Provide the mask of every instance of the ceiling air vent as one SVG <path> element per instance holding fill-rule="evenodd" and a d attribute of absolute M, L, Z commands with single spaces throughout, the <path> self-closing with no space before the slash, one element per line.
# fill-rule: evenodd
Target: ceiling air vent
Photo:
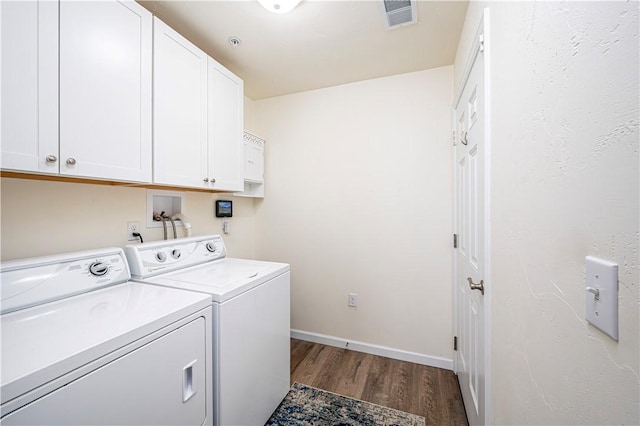
<path fill-rule="evenodd" d="M 383 0 L 382 3 L 383 12 L 385 16 L 385 25 L 386 29 L 392 29 L 416 23 L 417 21 L 417 0 Z"/>

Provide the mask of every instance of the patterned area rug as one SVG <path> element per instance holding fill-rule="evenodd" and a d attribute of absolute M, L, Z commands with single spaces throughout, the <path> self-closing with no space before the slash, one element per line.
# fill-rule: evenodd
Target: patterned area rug
<path fill-rule="evenodd" d="M 294 383 L 287 395 L 266 424 L 266 426 L 322 425 L 337 425 L 406 426 L 424 426 L 426 421 L 423 417 L 343 396 L 298 383 Z"/>

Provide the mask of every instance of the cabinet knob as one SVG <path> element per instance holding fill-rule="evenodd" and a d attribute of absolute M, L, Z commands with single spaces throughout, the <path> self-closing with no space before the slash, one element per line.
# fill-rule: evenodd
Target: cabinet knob
<path fill-rule="evenodd" d="M 57 157 L 54 155 L 50 155 L 46 157 L 46 162 L 49 163 L 55 163 L 57 161 Z"/>
<path fill-rule="evenodd" d="M 209 180 L 208 178 L 204 178 L 204 181 L 205 183 L 210 181 Z"/>
<path fill-rule="evenodd" d="M 216 179 L 215 178 L 211 178 L 211 182 L 212 184 L 216 182 Z"/>
<path fill-rule="evenodd" d="M 66 160 L 66 164 L 72 166 L 76 164 L 76 160 L 73 158 L 69 158 Z"/>

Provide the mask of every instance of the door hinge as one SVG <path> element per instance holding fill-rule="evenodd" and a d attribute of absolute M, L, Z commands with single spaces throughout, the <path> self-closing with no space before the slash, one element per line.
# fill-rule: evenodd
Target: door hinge
<path fill-rule="evenodd" d="M 453 247 L 456 248 L 457 248 L 457 234 L 453 234 Z"/>
<path fill-rule="evenodd" d="M 480 52 L 484 52 L 484 36 L 482 33 L 479 37 L 479 48 Z"/>
<path fill-rule="evenodd" d="M 454 336 L 454 343 L 453 347 L 454 351 L 457 351 L 457 336 Z"/>
<path fill-rule="evenodd" d="M 452 132 L 452 138 L 453 146 L 456 146 L 456 132 L 454 129 Z"/>

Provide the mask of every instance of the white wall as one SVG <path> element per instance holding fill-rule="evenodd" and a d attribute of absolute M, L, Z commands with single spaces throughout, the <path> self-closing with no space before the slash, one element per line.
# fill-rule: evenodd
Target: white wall
<path fill-rule="evenodd" d="M 244 130 L 251 133 L 256 134 L 257 132 L 255 128 L 254 119 L 254 101 L 246 96 L 244 98 Z"/>
<path fill-rule="evenodd" d="M 637 424 L 640 418 L 639 367 L 639 174 L 638 141 L 639 135 L 638 2 L 505 2 L 488 4 L 491 16 L 492 148 L 492 310 L 492 424 Z M 619 262 L 619 343 L 585 322 L 584 256 L 591 255 Z M 471 3 L 455 66 L 460 71 L 484 4 Z"/>
<path fill-rule="evenodd" d="M 162 228 L 146 228 L 146 210 L 147 190 L 143 188 L 2 178 L 0 190 L 1 213 L 0 258 L 6 260 L 112 246 L 124 247 L 126 243 L 126 222 L 131 221 L 141 221 L 145 242 L 163 239 Z M 236 197 L 234 201 L 234 216 L 231 220 L 231 234 L 223 236 L 230 256 L 253 258 L 253 200 Z M 212 233 L 221 234 L 221 220 L 214 217 L 214 199 L 228 199 L 230 195 L 195 192 L 186 192 L 186 213 L 193 226 L 192 235 L 199 235 Z M 178 228 L 178 236 L 183 236 L 184 228 Z M 173 236 L 170 229 L 168 235 Z"/>
<path fill-rule="evenodd" d="M 452 100 L 453 68 L 446 67 L 257 101 L 253 104 L 255 124 L 258 134 L 266 139 L 266 198 L 256 202 L 256 254 L 258 258 L 288 262 L 292 269 L 292 328 L 412 352 L 451 359 L 452 348 L 451 253 L 451 172 L 450 111 Z M 348 292 L 358 293 L 359 305 L 356 309 L 347 306 Z"/>

